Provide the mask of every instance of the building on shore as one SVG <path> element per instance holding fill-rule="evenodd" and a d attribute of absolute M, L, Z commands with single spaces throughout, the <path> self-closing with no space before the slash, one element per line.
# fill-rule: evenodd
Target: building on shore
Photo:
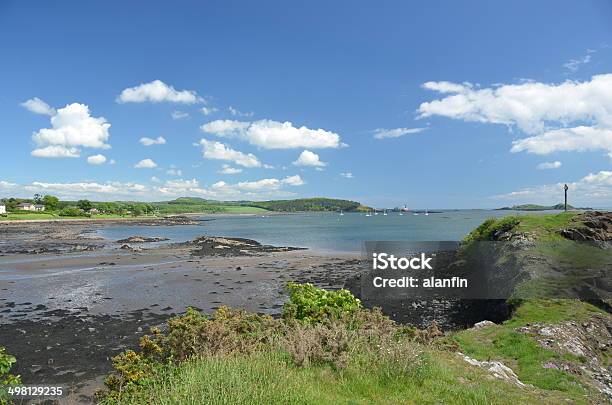
<path fill-rule="evenodd" d="M 17 205 L 17 209 L 27 211 L 43 211 L 45 210 L 45 206 L 41 204 L 34 204 L 25 202 Z"/>
<path fill-rule="evenodd" d="M 0 204 L 0 214 L 6 214 L 6 206 L 4 204 Z"/>

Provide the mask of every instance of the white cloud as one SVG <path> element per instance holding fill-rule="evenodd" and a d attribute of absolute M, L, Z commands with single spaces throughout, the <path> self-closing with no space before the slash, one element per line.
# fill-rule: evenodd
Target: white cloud
<path fill-rule="evenodd" d="M 185 119 L 189 117 L 189 114 L 185 112 L 176 110 L 170 113 L 173 120 L 178 120 Z"/>
<path fill-rule="evenodd" d="M 591 151 L 602 150 L 612 152 L 612 129 L 599 128 L 583 126 L 572 128 L 565 128 L 547 131 L 542 134 L 514 141 L 511 150 L 514 153 L 524 151 L 535 154 L 544 155 L 555 152 L 574 151 Z"/>
<path fill-rule="evenodd" d="M 179 169 L 174 167 L 170 167 L 166 172 L 166 174 L 176 176 L 182 176 L 182 170 Z"/>
<path fill-rule="evenodd" d="M 304 150 L 299 156 L 297 160 L 293 162 L 293 165 L 300 166 L 307 166 L 320 167 L 327 166 L 327 163 L 321 161 L 318 155 L 308 150 Z"/>
<path fill-rule="evenodd" d="M 88 157 L 87 159 L 87 163 L 91 165 L 101 165 L 105 163 L 107 159 L 104 155 L 100 154 L 96 154 L 98 155 L 93 155 Z"/>
<path fill-rule="evenodd" d="M 252 112 L 242 112 L 235 108 L 231 106 L 229 106 L 228 110 L 232 116 L 245 117 L 251 117 L 255 114 L 251 111 Z"/>
<path fill-rule="evenodd" d="M 238 165 L 245 167 L 261 167 L 262 165 L 256 156 L 251 153 L 247 154 L 233 149 L 227 145 L 220 142 L 201 139 L 199 144 L 202 146 L 203 157 L 208 159 L 221 160 L 225 160 L 233 162 Z"/>
<path fill-rule="evenodd" d="M 571 59 L 563 65 L 565 68 L 572 72 L 575 72 L 583 65 L 590 63 L 592 59 L 592 54 L 596 52 L 595 50 L 589 49 L 588 48 L 586 55 L 580 58 L 576 59 Z"/>
<path fill-rule="evenodd" d="M 166 144 L 166 141 L 164 137 L 160 136 L 156 138 L 155 139 L 147 137 L 141 137 L 139 141 L 142 145 L 146 146 L 157 145 L 161 145 Z"/>
<path fill-rule="evenodd" d="M 32 98 L 20 104 L 24 107 L 28 110 L 34 113 L 39 114 L 52 116 L 56 114 L 55 109 L 50 106 L 45 102 L 37 97 Z"/>
<path fill-rule="evenodd" d="M 218 111 L 218 109 L 214 107 L 203 107 L 199 110 L 206 116 L 213 114 Z"/>
<path fill-rule="evenodd" d="M 267 120 L 261 120 L 253 122 L 245 122 L 229 120 L 216 120 L 200 126 L 202 131 L 208 133 L 221 137 L 238 138 L 246 141 L 253 145 L 263 148 L 268 149 L 317 148 L 337 148 L 343 146 L 340 141 L 340 136 L 333 132 L 320 129 L 310 129 L 304 126 L 300 127 L 294 127 L 290 121 L 282 122 Z"/>
<path fill-rule="evenodd" d="M 61 183 L 51 183 L 35 181 L 29 185 L 21 187 L 23 193 L 26 195 L 33 193 L 48 194 L 52 194 L 65 199 L 81 199 L 110 200 L 122 198 L 139 199 L 144 199 L 149 198 L 149 190 L 146 186 L 136 183 L 106 182 L 107 183 L 87 182 Z"/>
<path fill-rule="evenodd" d="M 575 206 L 597 206 L 608 207 L 612 205 L 612 171 L 601 171 L 597 173 L 591 173 L 577 181 L 568 183 L 568 202 Z M 508 193 L 491 197 L 492 200 L 512 201 L 520 203 L 555 204 L 563 201 L 564 196 L 563 183 L 557 183 L 555 184 L 543 185 L 522 189 Z"/>
<path fill-rule="evenodd" d="M 132 102 L 137 103 L 150 102 L 154 103 L 167 102 L 188 104 L 192 104 L 204 101 L 195 91 L 187 90 L 178 91 L 160 80 L 155 80 L 148 83 L 144 83 L 134 87 L 124 89 L 117 98 L 117 103 L 125 103 Z"/>
<path fill-rule="evenodd" d="M 345 178 L 350 179 L 354 178 L 353 174 L 350 172 L 342 172 L 344 173 L 340 173 L 340 177 L 341 176 Z"/>
<path fill-rule="evenodd" d="M 56 114 L 51 117 L 51 128 L 43 128 L 33 134 L 32 138 L 37 147 L 31 154 L 37 157 L 78 157 L 80 153 L 79 147 L 107 149 L 111 147 L 107 142 L 110 136 L 109 131 L 110 125 L 103 116 L 98 118 L 91 116 L 87 105 L 77 103 L 73 103 L 57 110 Z"/>
<path fill-rule="evenodd" d="M 537 169 L 543 170 L 556 169 L 561 167 L 562 165 L 563 164 L 559 161 L 556 161 L 552 162 L 543 162 L 537 165 Z"/>
<path fill-rule="evenodd" d="M 63 146 L 55 145 L 51 145 L 45 147 L 36 149 L 31 152 L 31 155 L 35 157 L 48 158 L 76 158 L 80 157 L 80 150 L 72 147 L 68 148 Z"/>
<path fill-rule="evenodd" d="M 154 176 L 153 175 L 150 179 L 150 181 L 156 183 L 160 183 L 161 181 L 158 177 Z"/>
<path fill-rule="evenodd" d="M 539 154 L 547 154 L 559 151 L 591 151 L 602 150 L 608 153 L 612 152 L 612 74 L 601 74 L 582 82 L 569 80 L 559 84 L 549 84 L 530 81 L 512 85 L 501 85 L 491 88 L 479 88 L 468 83 L 460 84 L 445 82 L 430 82 L 423 84 L 424 88 L 438 91 L 449 95 L 434 101 L 422 103 L 418 110 L 421 118 L 437 115 L 467 121 L 501 124 L 513 126 L 532 136 L 514 141 L 511 151 L 516 152 L 524 151 Z"/>
<path fill-rule="evenodd" d="M 376 139 L 395 138 L 403 136 L 409 134 L 413 134 L 421 132 L 426 130 L 428 128 L 402 128 L 388 129 L 378 128 L 373 131 L 375 140 Z"/>
<path fill-rule="evenodd" d="M 612 127 L 612 73 L 593 76 L 590 81 L 580 82 L 568 80 L 560 84 L 550 84 L 535 82 L 528 82 L 510 85 L 501 85 L 495 88 L 476 88 L 470 84 L 457 84 L 445 82 L 429 82 L 424 84 L 423 88 L 439 91 L 444 90 L 444 94 L 451 94 L 441 99 L 422 103 L 418 110 L 420 117 L 430 117 L 436 115 L 468 121 L 514 125 L 526 133 L 533 134 L 546 130 L 549 123 L 557 125 L 580 121 L 587 121 L 599 126 Z"/>
<path fill-rule="evenodd" d="M 147 158 L 142 160 L 136 164 L 135 163 L 134 168 L 148 168 L 146 169 L 152 168 L 156 168 L 157 166 L 157 164 L 151 159 Z"/>
<path fill-rule="evenodd" d="M 224 164 L 223 163 L 222 168 L 219 172 L 221 174 L 237 174 L 242 172 L 243 170 L 239 168 L 235 168 L 230 166 L 226 164 Z"/>

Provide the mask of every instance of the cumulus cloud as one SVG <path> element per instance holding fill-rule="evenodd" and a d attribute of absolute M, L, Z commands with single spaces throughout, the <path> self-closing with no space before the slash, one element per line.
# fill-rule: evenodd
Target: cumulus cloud
<path fill-rule="evenodd" d="M 333 132 L 320 129 L 310 129 L 304 126 L 300 127 L 294 127 L 290 121 L 282 122 L 270 120 L 261 120 L 252 122 L 248 122 L 229 120 L 216 120 L 200 126 L 202 131 L 219 137 L 236 138 L 244 140 L 255 146 L 267 149 L 318 148 L 337 148 L 343 146 L 340 140 L 340 136 Z"/>
<path fill-rule="evenodd" d="M 594 205 L 605 206 L 609 206 L 612 201 L 612 171 L 602 171 L 595 173 L 591 173 L 577 181 L 567 183 L 569 188 L 568 195 L 568 200 L 570 204 L 577 206 Z M 564 195 L 564 183 L 543 185 L 522 189 L 505 194 L 493 196 L 490 199 L 505 201 L 526 202 L 542 204 L 555 204 L 563 201 Z"/>
<path fill-rule="evenodd" d="M 150 102 L 155 103 L 166 102 L 188 104 L 192 104 L 202 102 L 202 98 L 198 96 L 196 92 L 191 90 L 184 90 L 178 91 L 171 86 L 159 80 L 155 80 L 148 83 L 144 83 L 134 87 L 124 89 L 117 98 L 117 103 L 126 103 L 130 102 L 137 103 Z"/>
<path fill-rule="evenodd" d="M 55 115 L 56 113 L 55 109 L 50 106 L 45 102 L 37 97 L 32 98 L 20 104 L 22 106 L 31 112 L 38 114 L 46 115 L 51 116 Z"/>
<path fill-rule="evenodd" d="M 48 158 L 76 158 L 80 157 L 80 150 L 76 148 L 70 147 L 70 148 L 62 146 L 57 145 L 45 146 L 47 147 L 38 148 L 32 151 L 31 155 L 35 157 Z"/>
<path fill-rule="evenodd" d="M 400 137 L 405 135 L 419 133 L 426 130 L 428 128 L 402 128 L 388 129 L 378 128 L 373 131 L 375 140 L 376 139 L 395 138 Z"/>
<path fill-rule="evenodd" d="M 293 162 L 293 165 L 300 166 L 307 166 L 320 167 L 327 166 L 327 163 L 321 161 L 317 154 L 308 150 L 304 150 L 299 156 L 297 160 Z"/>
<path fill-rule="evenodd" d="M 142 145 L 146 146 L 157 145 L 161 145 L 166 144 L 166 141 L 164 137 L 160 136 L 156 138 L 155 139 L 147 137 L 141 137 L 139 141 Z"/>
<path fill-rule="evenodd" d="M 47 194 L 52 194 L 65 199 L 80 199 L 111 200 L 123 198 L 136 199 L 149 198 L 149 190 L 146 186 L 136 183 L 108 182 L 104 183 L 92 182 L 53 183 L 52 183 L 36 181 L 21 188 L 26 195 L 33 193 Z"/>
<path fill-rule="evenodd" d="M 110 136 L 109 132 L 110 124 L 102 117 L 91 117 L 88 105 L 73 103 L 57 110 L 51 118 L 51 128 L 43 128 L 33 134 L 32 138 L 37 147 L 30 155 L 37 157 L 80 157 L 80 147 L 107 149 L 111 147 L 107 142 Z"/>
<path fill-rule="evenodd" d="M 179 169 L 175 167 L 171 166 L 166 172 L 166 174 L 176 176 L 182 176 L 182 170 Z"/>
<path fill-rule="evenodd" d="M 525 151 L 540 154 L 546 154 L 558 151 L 584 151 L 603 150 L 609 153 L 612 149 L 612 74 L 601 74 L 582 82 L 569 80 L 559 84 L 549 84 L 529 81 L 518 84 L 502 85 L 491 88 L 480 88 L 469 83 L 431 82 L 423 84 L 424 88 L 446 94 L 443 98 L 421 104 L 418 111 L 420 117 L 442 116 L 467 121 L 500 124 L 516 127 L 531 137 L 515 141 L 512 148 L 513 152 Z"/>
<path fill-rule="evenodd" d="M 537 165 L 537 169 L 544 170 L 557 169 L 561 167 L 562 165 L 563 164 L 559 161 L 556 161 L 552 162 L 543 162 Z"/>
<path fill-rule="evenodd" d="M 344 173 L 340 173 L 340 177 L 341 176 L 345 178 L 350 179 L 354 178 L 353 174 L 350 172 L 342 172 Z"/>
<path fill-rule="evenodd" d="M 591 151 L 602 150 L 612 152 L 612 129 L 599 128 L 583 126 L 579 126 L 574 128 L 565 128 L 547 131 L 542 134 L 514 141 L 511 150 L 514 153 L 524 151 L 535 154 L 544 155 L 555 152 L 574 151 Z"/>
<path fill-rule="evenodd" d="M 260 167 L 263 165 L 256 156 L 251 153 L 247 154 L 233 149 L 227 145 L 220 142 L 201 139 L 199 143 L 202 147 L 203 157 L 207 159 L 220 160 L 225 160 L 230 161 L 238 165 L 249 168 L 254 167 Z"/>
<path fill-rule="evenodd" d="M 105 163 L 107 159 L 104 155 L 100 154 L 96 154 L 96 155 L 89 156 L 87 159 L 87 163 L 91 165 L 101 165 Z"/>
<path fill-rule="evenodd" d="M 149 169 L 152 168 L 156 168 L 157 166 L 156 162 L 155 162 L 151 159 L 147 158 L 140 161 L 136 164 L 135 163 L 134 168 L 145 168 Z"/>
<path fill-rule="evenodd" d="M 218 109 L 214 107 L 203 107 L 199 110 L 206 116 L 213 114 L 218 111 Z"/>
<path fill-rule="evenodd" d="M 242 172 L 243 170 L 239 168 L 235 168 L 230 166 L 231 165 L 223 164 L 221 169 L 219 171 L 220 174 L 237 174 Z"/>
<path fill-rule="evenodd" d="M 228 110 L 232 116 L 245 117 L 251 117 L 255 114 L 251 111 L 252 112 L 242 112 L 239 110 L 231 106 L 229 106 Z"/>
<path fill-rule="evenodd" d="M 478 88 L 468 83 L 458 84 L 443 82 L 430 82 L 423 84 L 424 88 L 450 94 L 444 98 L 421 104 L 418 110 L 420 117 L 430 117 L 436 115 L 468 121 L 514 125 L 523 131 L 532 134 L 542 132 L 548 123 L 556 124 L 580 121 L 589 121 L 599 125 L 612 126 L 612 74 L 595 75 L 588 82 L 566 81 L 560 84 L 550 84 L 535 82 L 499 86 L 495 88 Z"/>
<path fill-rule="evenodd" d="M 185 119 L 189 117 L 189 114 L 185 112 L 177 110 L 171 112 L 171 116 L 173 120 L 178 120 Z"/>

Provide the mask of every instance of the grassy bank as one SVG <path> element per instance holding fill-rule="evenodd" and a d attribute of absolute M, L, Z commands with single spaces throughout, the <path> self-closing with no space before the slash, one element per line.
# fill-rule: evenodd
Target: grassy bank
<path fill-rule="evenodd" d="M 289 302 L 285 305 L 283 320 L 221 308 L 210 319 L 193 310 L 169 321 L 167 332 L 153 331 L 153 336 L 142 339 L 139 352 L 127 352 L 114 359 L 115 372 L 105 380 L 109 388 L 102 400 L 102 404 L 175 404 L 196 403 L 219 404 L 237 403 L 244 404 L 436 404 L 551 404 L 566 403 L 585 404 L 603 398 L 578 375 L 569 371 L 543 368 L 545 362 L 556 361 L 579 366 L 584 359 L 556 353 L 539 345 L 529 335 L 519 332 L 517 328 L 536 322 L 556 324 L 570 320 L 580 322 L 602 312 L 591 305 L 575 301 L 534 301 L 524 303 L 509 320 L 502 324 L 443 335 L 435 325 L 423 330 L 398 325 L 376 310 L 366 310 L 346 291 L 328 292 L 305 285 L 292 287 Z M 466 363 L 460 352 L 480 360 L 498 360 L 511 367 L 526 386 L 496 378 L 488 371 Z"/>

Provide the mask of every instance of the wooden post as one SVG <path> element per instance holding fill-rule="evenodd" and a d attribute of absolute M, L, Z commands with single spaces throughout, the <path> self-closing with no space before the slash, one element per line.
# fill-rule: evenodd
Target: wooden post
<path fill-rule="evenodd" d="M 564 210 L 567 211 L 567 196 L 568 186 L 566 183 L 564 186 L 565 195 Z"/>

